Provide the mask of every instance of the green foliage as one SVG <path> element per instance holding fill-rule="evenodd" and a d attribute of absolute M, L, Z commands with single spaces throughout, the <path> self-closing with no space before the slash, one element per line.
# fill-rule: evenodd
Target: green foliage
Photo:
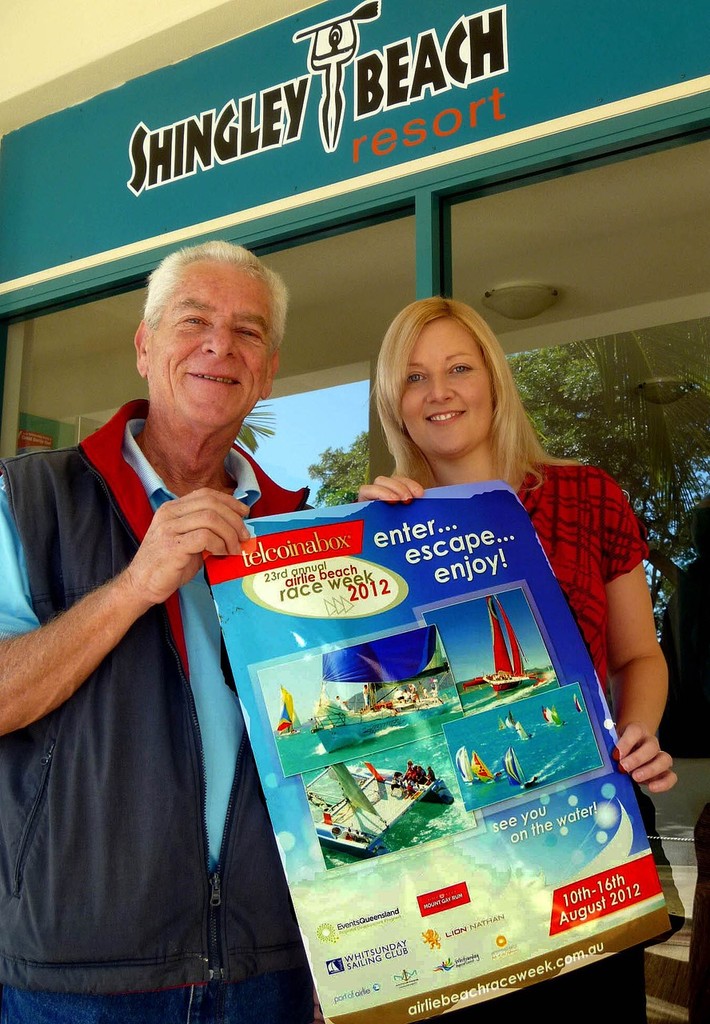
<path fill-rule="evenodd" d="M 326 449 L 321 455 L 318 462 L 308 467 L 309 476 L 314 480 L 322 481 L 313 501 L 315 505 L 335 506 L 356 501 L 359 487 L 369 479 L 369 446 L 368 431 L 363 431 L 355 439 L 349 448 Z"/>
<path fill-rule="evenodd" d="M 710 442 L 707 425 L 710 418 L 710 351 L 707 321 L 693 321 L 513 355 L 510 362 L 524 403 L 549 453 L 597 465 L 609 472 L 628 493 L 633 508 L 647 528 L 650 550 L 648 576 L 658 614 L 672 592 L 673 570 L 695 557 L 689 533 L 690 510 L 710 491 Z M 676 400 L 661 404 L 649 399 L 649 387 L 641 383 L 660 379 L 661 386 L 680 391 Z"/>
<path fill-rule="evenodd" d="M 252 454 L 256 452 L 260 439 L 274 436 L 275 431 L 271 425 L 274 421 L 275 417 L 269 406 L 259 403 L 250 415 L 245 418 L 237 438 L 238 442 Z"/>

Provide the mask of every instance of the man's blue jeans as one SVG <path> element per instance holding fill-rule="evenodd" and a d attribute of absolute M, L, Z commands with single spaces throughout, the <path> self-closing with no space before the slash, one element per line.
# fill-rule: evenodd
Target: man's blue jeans
<path fill-rule="evenodd" d="M 311 1024 L 314 1014 L 313 983 L 309 969 L 295 969 L 260 975 L 238 984 L 226 984 L 219 982 L 155 992 L 99 996 L 28 991 L 5 987 L 3 991 L 0 1024 Z"/>

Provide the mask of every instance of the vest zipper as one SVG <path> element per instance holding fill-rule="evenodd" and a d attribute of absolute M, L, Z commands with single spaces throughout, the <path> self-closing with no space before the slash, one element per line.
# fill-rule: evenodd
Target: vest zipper
<path fill-rule="evenodd" d="M 36 794 L 22 834 L 18 850 L 14 878 L 13 895 L 19 898 L 21 894 L 24 867 L 29 849 L 36 827 L 37 819 L 40 808 L 43 803 L 48 781 L 48 777 L 51 765 L 55 743 L 53 742 L 41 759 L 42 769 L 39 786 Z"/>
<path fill-rule="evenodd" d="M 210 980 L 220 981 L 224 979 L 225 973 L 221 965 L 219 953 L 219 917 L 221 902 L 221 878 L 219 872 L 215 871 L 209 877 L 210 885 L 209 938 L 210 954 L 208 963 Z"/>
<path fill-rule="evenodd" d="M 183 669 L 181 658 L 173 640 L 166 609 L 162 607 L 162 621 L 166 642 L 177 662 L 179 675 L 185 692 L 194 733 L 200 765 L 200 773 L 203 847 L 205 868 L 209 863 L 209 852 L 206 801 L 206 768 L 204 750 L 194 698 L 189 681 Z M 221 881 L 218 864 L 216 873 L 208 874 L 209 891 L 208 922 L 208 941 L 207 956 L 202 958 L 208 969 L 210 979 L 221 980 L 224 974 L 221 964 L 221 952 L 219 948 L 218 913 L 221 902 Z"/>
<path fill-rule="evenodd" d="M 221 887 L 221 867 L 225 862 L 226 853 L 228 846 L 228 839 L 235 800 L 235 795 L 246 735 L 241 740 L 236 762 L 234 777 L 228 804 L 220 851 L 219 862 L 215 871 L 209 876 L 210 886 L 209 931 L 209 958 L 208 963 L 210 980 L 225 980 L 226 972 L 223 966 L 224 959 L 222 955 L 219 928 L 222 902 Z"/>

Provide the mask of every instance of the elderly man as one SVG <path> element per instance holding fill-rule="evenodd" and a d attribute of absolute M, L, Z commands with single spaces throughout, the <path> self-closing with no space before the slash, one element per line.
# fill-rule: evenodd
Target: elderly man
<path fill-rule="evenodd" d="M 207 1021 L 307 1024 L 314 1018 L 313 986 L 226 659 L 221 658 L 220 628 L 202 569 L 204 552 L 235 555 L 249 535 L 244 518 L 303 508 L 308 493 L 282 490 L 233 442 L 254 404 L 271 392 L 288 300 L 283 282 L 247 250 L 220 241 L 172 253 L 150 276 L 144 319 L 135 336 L 138 371 L 148 381 L 149 402 L 131 402 L 77 448 L 22 456 L 3 461 L 0 501 L 0 973 L 3 1024 L 84 1024 L 101 1020 L 135 1024 Z"/>

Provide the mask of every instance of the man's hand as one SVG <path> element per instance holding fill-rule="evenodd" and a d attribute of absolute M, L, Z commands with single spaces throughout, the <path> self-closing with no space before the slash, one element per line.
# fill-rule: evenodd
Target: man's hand
<path fill-rule="evenodd" d="M 231 496 L 209 488 L 202 488 L 187 495 L 165 503 L 157 511 L 135 557 L 124 573 L 125 584 L 144 600 L 146 607 L 163 602 L 177 589 L 192 578 L 201 567 L 203 553 L 218 555 L 238 555 L 242 545 L 252 537 L 244 521 L 249 511 L 249 507 Z"/>

